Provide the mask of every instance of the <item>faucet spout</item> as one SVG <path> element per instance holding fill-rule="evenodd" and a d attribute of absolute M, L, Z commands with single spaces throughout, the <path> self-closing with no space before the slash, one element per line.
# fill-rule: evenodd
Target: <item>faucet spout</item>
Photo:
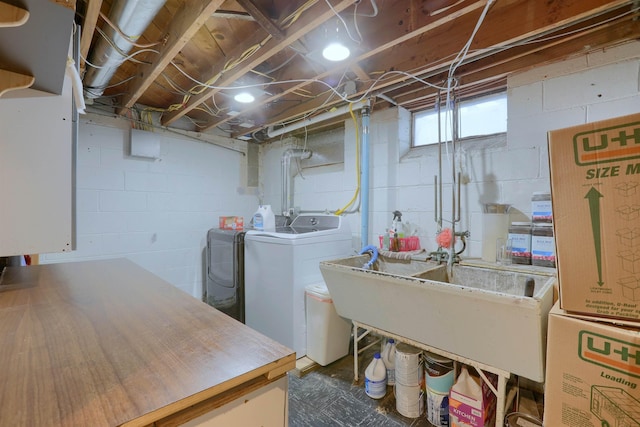
<path fill-rule="evenodd" d="M 364 269 L 370 270 L 375 262 L 378 258 L 379 254 L 378 249 L 376 246 L 372 245 L 366 245 L 368 246 L 363 247 L 360 252 L 359 254 L 361 255 L 365 253 L 370 253 L 371 255 L 371 259 L 366 263 L 363 266 Z"/>

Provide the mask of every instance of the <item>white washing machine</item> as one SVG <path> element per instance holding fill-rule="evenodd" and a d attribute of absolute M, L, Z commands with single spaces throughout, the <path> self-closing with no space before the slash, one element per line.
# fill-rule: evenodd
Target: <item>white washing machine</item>
<path fill-rule="evenodd" d="M 275 232 L 269 232 L 250 230 L 246 232 L 244 245 L 245 255 L 245 314 L 246 324 L 252 328 L 294 350 L 298 358 L 306 356 L 305 286 L 322 281 L 319 265 L 320 261 L 345 257 L 353 254 L 351 233 L 347 223 L 343 217 L 332 215 L 316 215 L 302 214 L 295 218 L 290 227 L 278 227 Z"/>

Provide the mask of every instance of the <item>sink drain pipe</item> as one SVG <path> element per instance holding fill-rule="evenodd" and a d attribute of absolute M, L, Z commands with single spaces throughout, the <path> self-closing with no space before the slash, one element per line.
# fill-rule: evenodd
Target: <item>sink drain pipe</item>
<path fill-rule="evenodd" d="M 368 100 L 366 104 L 362 109 L 362 145 L 361 162 L 362 166 L 361 171 L 361 243 L 360 247 L 364 248 L 364 247 L 368 246 L 369 224 L 369 173 L 370 161 L 369 132 L 370 110 L 370 104 Z"/>

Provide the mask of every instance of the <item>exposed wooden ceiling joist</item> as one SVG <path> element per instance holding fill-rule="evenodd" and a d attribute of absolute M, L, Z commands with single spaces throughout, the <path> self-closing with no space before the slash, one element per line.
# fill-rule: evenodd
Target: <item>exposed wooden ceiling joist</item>
<path fill-rule="evenodd" d="M 470 25 L 461 25 L 459 20 L 477 20 L 477 15 L 472 14 L 485 5 L 485 1 L 473 3 L 462 9 L 452 9 L 445 16 L 400 37 L 360 56 L 354 61 L 361 62 L 370 58 L 369 67 L 387 72 L 395 70 L 410 70 L 417 75 L 426 78 L 436 76 L 446 71 L 455 57 L 461 43 L 453 38 L 445 38 L 441 33 L 450 33 L 457 25 L 470 29 Z M 594 15 L 600 15 L 606 10 L 624 5 L 625 1 L 614 1 L 605 6 L 601 1 L 593 0 L 577 2 L 567 2 L 561 8 L 556 5 L 551 18 L 548 4 L 536 2 L 538 9 L 532 15 L 539 16 L 539 20 L 521 21 L 517 23 L 510 22 L 514 11 L 530 6 L 529 0 L 519 0 L 501 8 L 496 4 L 486 17 L 484 31 L 478 31 L 466 60 L 468 64 L 475 59 L 493 55 L 506 47 L 550 33 L 559 27 L 563 28 L 571 22 L 581 22 Z M 324 98 L 305 102 L 294 108 L 273 116 L 268 126 L 274 125 L 290 117 L 297 117 L 311 113 L 321 106 L 328 107 L 337 104 L 339 100 L 327 103 Z M 384 92 L 387 87 L 403 84 L 411 84 L 414 80 L 403 74 L 395 74 L 376 82 L 375 92 Z M 428 50 L 424 49 L 425 44 L 424 39 L 436 39 L 440 42 Z M 257 131 L 257 128 L 239 130 L 234 137 Z M 370 89 L 371 85 L 363 85 L 356 95 L 363 95 Z M 386 55 L 381 54 L 391 47 L 395 48 Z M 328 72 L 317 77 L 319 79 L 326 78 Z M 491 28 L 500 28 L 502 31 L 491 31 Z M 435 81 L 441 83 L 441 77 Z M 552 20 L 557 19 L 557 23 Z"/>
<path fill-rule="evenodd" d="M 206 21 L 211 14 L 220 7 L 224 0 L 193 0 L 188 4 L 184 4 L 167 30 L 165 43 L 162 47 L 160 53 L 153 62 L 139 66 L 135 81 L 131 85 L 128 96 L 125 96 L 122 102 L 123 106 L 117 113 L 122 114 L 127 109 L 133 106 L 136 102 L 160 74 L 171 62 L 178 53 L 190 40 Z"/>
<path fill-rule="evenodd" d="M 414 31 L 392 39 L 379 45 L 375 48 L 369 50 L 358 57 L 349 61 L 345 66 L 351 66 L 376 55 L 383 53 L 388 50 L 397 46 L 406 41 L 419 36 L 446 23 L 450 22 L 466 14 L 471 13 L 483 7 L 486 1 L 480 0 L 454 10 L 449 14 L 431 21 L 431 23 L 418 28 Z M 323 99 L 306 104 L 306 107 L 300 108 L 295 111 L 288 111 L 283 113 L 289 117 L 294 117 L 305 114 L 316 109 L 319 105 L 325 103 Z M 291 93 L 309 85 L 311 83 L 306 81 L 299 83 L 284 91 L 280 95 Z M 314 77 L 315 80 L 322 80 L 340 71 L 339 68 L 335 68 Z M 285 120 L 283 114 L 278 115 L 272 115 L 272 119 L 269 126 Z M 217 126 L 224 121 L 213 123 L 210 127 Z M 270 97 L 266 102 L 273 101 Z M 250 129 L 249 132 L 255 131 L 255 129 Z"/>
<path fill-rule="evenodd" d="M 638 21 L 629 19 L 640 7 L 635 0 L 572 0 L 544 1 L 517 0 L 384 0 L 276 0 L 166 0 L 164 6 L 140 38 L 159 53 L 145 53 L 122 63 L 106 89 L 100 108 L 112 108 L 122 116 L 132 109 L 140 112 L 147 107 L 162 114 L 161 123 L 167 126 L 187 126 L 191 121 L 197 131 L 211 133 L 224 131 L 233 138 L 256 133 L 270 126 L 326 110 L 345 102 L 338 95 L 330 96 L 328 85 L 353 99 L 363 96 L 380 95 L 390 102 L 414 109 L 433 101 L 434 90 L 416 81 L 416 77 L 437 85 L 446 80 L 449 66 L 468 40 L 483 10 L 489 1 L 490 8 L 455 76 L 467 93 L 504 85 L 505 77 L 510 73 L 585 52 L 585 45 L 605 47 L 638 37 Z M 93 29 L 106 24 L 97 18 L 100 11 L 107 14 L 114 4 L 134 0 L 84 0 L 81 47 L 82 57 L 90 57 L 93 42 L 103 37 L 92 37 Z M 351 45 L 352 59 L 340 63 L 328 63 L 318 55 L 322 45 L 335 24 Z M 228 89 L 248 81 L 260 84 L 262 91 L 257 102 L 249 106 L 235 104 Z M 387 102 L 377 102 L 375 108 L 388 107 Z M 557 39 L 539 40 L 549 35 L 562 36 Z"/>
<path fill-rule="evenodd" d="M 82 27 L 80 47 L 81 60 L 80 67 L 84 71 L 85 62 L 84 58 L 87 58 L 99 15 L 102 4 L 102 0 L 88 0 L 87 7 Z"/>
<path fill-rule="evenodd" d="M 527 44 L 515 48 L 510 51 L 499 52 L 477 61 L 460 67 L 458 77 L 462 84 L 466 86 L 479 84 L 494 76 L 505 75 L 512 72 L 526 69 L 531 55 L 544 55 L 544 62 L 537 62 L 540 65 L 605 46 L 610 46 L 612 42 L 618 41 L 632 40 L 640 37 L 640 26 L 634 20 L 633 15 L 609 23 L 594 27 L 584 31 L 555 39 L 552 34 L 547 42 Z M 390 93 L 400 105 L 410 110 L 421 108 L 425 101 L 430 104 L 438 90 L 422 85 L 414 84 Z M 584 50 L 580 52 L 575 51 L 575 45 L 582 45 Z M 440 78 L 445 79 L 444 74 Z"/>
<path fill-rule="evenodd" d="M 224 66 L 220 66 L 208 81 L 213 81 L 220 87 L 228 86 L 236 80 L 241 77 L 266 60 L 287 47 L 309 31 L 319 26 L 332 16 L 334 12 L 327 7 L 324 3 L 318 2 L 286 31 L 286 37 L 279 41 L 271 38 L 258 41 L 260 48 L 256 54 L 251 56 L 230 71 L 224 73 L 219 80 L 215 76 L 225 71 Z M 213 87 L 193 97 L 182 109 L 171 112 L 163 117 L 163 124 L 168 125 L 202 103 L 221 89 Z M 339 12 L 345 9 L 357 0 L 342 0 L 337 4 L 333 6 L 333 10 Z M 235 59 L 240 61 L 243 54 L 246 50 L 244 45 L 230 56 Z"/>

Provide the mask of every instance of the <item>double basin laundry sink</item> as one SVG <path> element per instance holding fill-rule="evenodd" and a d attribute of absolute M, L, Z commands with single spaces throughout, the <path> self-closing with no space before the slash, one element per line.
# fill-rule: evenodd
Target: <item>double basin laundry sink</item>
<path fill-rule="evenodd" d="M 389 259 L 381 256 L 369 269 L 363 267 L 370 259 L 369 254 L 321 262 L 320 269 L 339 315 L 444 351 L 513 373 L 538 382 L 544 382 L 544 364 L 546 348 L 547 316 L 552 305 L 555 276 L 516 267 L 510 268 L 467 265 L 463 263 L 449 266 L 428 261 Z M 535 286 L 532 296 L 525 296 L 527 279 L 533 279 Z"/>

